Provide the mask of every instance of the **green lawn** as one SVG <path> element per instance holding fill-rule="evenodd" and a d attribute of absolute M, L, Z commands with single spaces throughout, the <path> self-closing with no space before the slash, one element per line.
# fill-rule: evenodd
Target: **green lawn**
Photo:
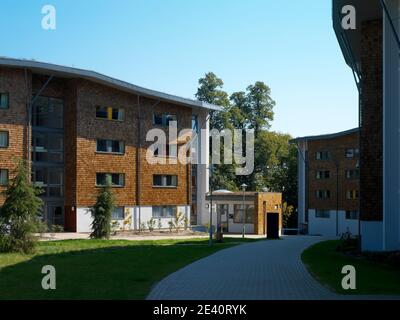
<path fill-rule="evenodd" d="M 0 254 L 0 299 L 144 299 L 154 284 L 169 274 L 194 261 L 220 250 L 242 242 L 255 241 L 250 239 L 240 239 L 226 238 L 224 244 L 216 244 L 210 247 L 207 239 L 181 240 L 141 241 L 125 241 L 75 240 L 48 242 L 40 242 L 34 255 L 10 254 Z M 51 265 L 55 267 L 57 274 L 57 290 L 43 290 L 41 286 L 42 277 L 41 270 L 44 265 Z"/>
<path fill-rule="evenodd" d="M 327 241 L 316 244 L 304 251 L 302 255 L 302 259 L 312 274 L 322 283 L 328 286 L 340 294 L 354 294 L 385 295 L 400 295 L 400 271 L 389 266 L 369 261 L 363 258 L 358 258 L 346 255 L 336 251 L 339 241 Z M 344 276 L 341 272 L 344 265 L 353 265 L 356 269 L 357 290 L 344 290 L 341 286 L 341 282 Z"/>

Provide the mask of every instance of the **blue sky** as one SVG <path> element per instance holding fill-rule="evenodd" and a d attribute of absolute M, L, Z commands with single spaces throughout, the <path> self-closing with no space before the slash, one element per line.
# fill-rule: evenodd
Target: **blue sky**
<path fill-rule="evenodd" d="M 186 97 L 193 97 L 197 89 L 198 79 L 208 71 L 212 71 L 225 81 L 225 90 L 230 93 L 242 90 L 256 81 L 263 81 L 271 87 L 273 97 L 276 101 L 275 118 L 272 129 L 298 136 L 336 132 L 357 126 L 358 111 L 357 92 L 350 70 L 345 64 L 332 28 L 331 15 L 331 0 L 136 0 L 61 0 L 31 1 L 1 0 L 0 9 L 3 13 L 0 23 L 0 56 L 30 59 L 94 70 L 145 87 Z M 41 8 L 47 4 L 55 5 L 57 12 L 57 30 L 47 32 L 41 28 Z"/>

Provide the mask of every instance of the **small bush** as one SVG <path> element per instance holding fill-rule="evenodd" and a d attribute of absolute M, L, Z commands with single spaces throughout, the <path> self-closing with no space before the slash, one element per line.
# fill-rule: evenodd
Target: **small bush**
<path fill-rule="evenodd" d="M 112 212 L 115 206 L 115 199 L 111 189 L 110 183 L 108 183 L 106 187 L 102 188 L 98 196 L 95 205 L 91 209 L 91 214 L 93 219 L 92 226 L 92 232 L 90 236 L 93 239 L 109 239 L 111 231 Z"/>
<path fill-rule="evenodd" d="M 50 232 L 59 233 L 64 232 L 64 227 L 60 225 L 52 225 L 50 229 L 52 231 Z"/>
<path fill-rule="evenodd" d="M 153 232 L 155 228 L 156 222 L 154 218 L 152 217 L 147 223 L 148 228 L 150 232 Z"/>
<path fill-rule="evenodd" d="M 400 269 L 400 251 L 394 251 L 392 252 L 367 252 L 363 254 L 368 260 L 373 261 L 378 263 L 382 263 L 390 265 L 398 269 Z"/>

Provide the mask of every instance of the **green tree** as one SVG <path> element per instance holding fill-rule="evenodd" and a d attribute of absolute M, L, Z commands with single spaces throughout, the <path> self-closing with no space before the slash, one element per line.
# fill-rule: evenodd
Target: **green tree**
<path fill-rule="evenodd" d="M 21 159 L 16 164 L 16 168 L 14 171 L 14 177 L 4 193 L 5 197 L 5 201 L 0 211 L 0 251 L 7 252 L 18 252 L 29 253 L 33 251 L 35 244 L 37 240 L 34 234 L 39 231 L 41 226 L 40 219 L 40 209 L 44 202 L 38 197 L 42 191 L 32 184 L 29 176 L 27 163 Z"/>
<path fill-rule="evenodd" d="M 258 81 L 254 85 L 250 85 L 247 89 L 247 103 L 245 111 L 246 112 L 246 116 L 249 120 L 249 128 L 254 130 L 256 139 L 261 130 L 265 130 L 269 129 L 274 118 L 274 113 L 273 109 L 276 103 L 271 97 L 271 89 L 263 82 Z"/>
<path fill-rule="evenodd" d="M 109 182 L 105 187 L 102 188 L 97 198 L 95 205 L 91 209 L 91 214 L 93 219 L 92 226 L 92 232 L 90 236 L 93 239 L 109 239 L 111 231 L 112 212 L 115 207 L 115 198 L 112 192 Z"/>

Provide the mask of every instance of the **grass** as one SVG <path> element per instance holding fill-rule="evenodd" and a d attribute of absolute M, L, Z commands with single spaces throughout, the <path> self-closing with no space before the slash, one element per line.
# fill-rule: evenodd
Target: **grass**
<path fill-rule="evenodd" d="M 34 255 L 12 254 L 0 254 L 0 299 L 136 299 L 144 299 L 154 284 L 169 274 L 197 260 L 223 249 L 228 248 L 239 243 L 256 241 L 252 239 L 240 239 L 226 238 L 224 243 L 209 247 L 207 239 L 173 240 L 148 241 L 98 240 L 75 240 L 40 242 Z M 44 265 L 53 265 L 56 269 L 57 290 L 43 290 L 41 286 L 43 275 L 41 271 Z"/>
<path fill-rule="evenodd" d="M 343 294 L 374 295 L 400 295 L 400 270 L 387 265 L 374 262 L 361 258 L 355 257 L 336 251 L 339 241 L 325 241 L 317 244 L 305 250 L 302 255 L 302 259 L 309 270 L 322 284 L 326 285 L 338 293 Z M 356 269 L 356 278 L 357 290 L 344 290 L 341 285 L 342 280 L 344 276 L 341 272 L 344 265 L 353 265 Z"/>

